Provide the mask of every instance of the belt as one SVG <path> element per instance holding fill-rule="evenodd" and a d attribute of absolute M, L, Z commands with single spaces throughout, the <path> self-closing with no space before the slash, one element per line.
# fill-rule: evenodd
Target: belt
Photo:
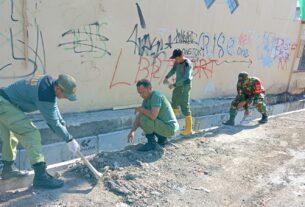
<path fill-rule="evenodd" d="M 192 80 L 190 79 L 188 79 L 184 81 L 184 85 L 188 85 L 191 84 Z"/>

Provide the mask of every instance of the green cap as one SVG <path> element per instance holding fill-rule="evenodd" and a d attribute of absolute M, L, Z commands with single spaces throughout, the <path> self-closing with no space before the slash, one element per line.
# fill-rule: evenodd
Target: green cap
<path fill-rule="evenodd" d="M 247 72 L 240 72 L 238 76 L 238 81 L 240 82 L 244 82 L 248 77 L 249 76 Z"/>
<path fill-rule="evenodd" d="M 71 101 L 75 101 L 76 99 L 76 81 L 72 76 L 65 74 L 60 74 L 58 77 L 57 82 L 58 86 L 62 89 L 63 89 L 64 96 L 69 100 Z"/>

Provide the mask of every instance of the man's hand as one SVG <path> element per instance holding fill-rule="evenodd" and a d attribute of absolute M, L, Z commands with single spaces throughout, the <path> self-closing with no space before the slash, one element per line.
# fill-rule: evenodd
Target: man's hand
<path fill-rule="evenodd" d="M 74 156 L 78 153 L 76 152 L 80 150 L 80 146 L 76 140 L 75 139 L 71 139 L 73 140 L 68 141 L 67 144 L 68 149 L 72 152 Z"/>
<path fill-rule="evenodd" d="M 135 133 L 134 131 L 130 131 L 130 133 L 128 135 L 128 142 L 131 143 L 132 143 L 134 139 Z"/>
<path fill-rule="evenodd" d="M 244 113 L 244 116 L 249 116 L 250 114 L 250 110 L 248 109 L 246 109 Z"/>
<path fill-rule="evenodd" d="M 245 106 L 247 102 L 245 101 L 240 102 L 237 106 L 237 108 L 241 108 Z"/>
<path fill-rule="evenodd" d="M 135 109 L 135 113 L 138 113 L 143 114 L 144 108 L 142 107 L 136 107 Z"/>
<path fill-rule="evenodd" d="M 175 87 L 174 84 L 169 84 L 168 88 L 169 86 L 169 89 L 173 89 Z"/>
<path fill-rule="evenodd" d="M 168 80 L 169 79 L 164 79 L 163 84 L 165 85 L 169 85 L 170 84 Z"/>

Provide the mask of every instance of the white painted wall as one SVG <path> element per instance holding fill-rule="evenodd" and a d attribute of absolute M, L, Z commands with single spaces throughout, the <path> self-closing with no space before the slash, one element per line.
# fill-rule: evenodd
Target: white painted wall
<path fill-rule="evenodd" d="M 0 86 L 4 86 L 22 77 L 29 77 L 33 72 L 50 74 L 56 76 L 60 73 L 67 73 L 75 76 L 79 84 L 77 91 L 79 99 L 77 103 L 61 102 L 61 108 L 65 111 L 85 111 L 139 103 L 140 99 L 136 92 L 135 81 L 146 77 L 151 79 L 155 88 L 164 91 L 170 98 L 170 90 L 161 85 L 162 79 L 171 66 L 169 59 L 173 48 L 180 48 L 194 52 L 190 58 L 194 60 L 195 71 L 192 98 L 197 99 L 233 95 L 235 91 L 236 77 L 240 70 L 246 70 L 252 75 L 260 77 L 268 93 L 279 93 L 286 90 L 294 54 L 298 41 L 299 22 L 294 21 L 296 0 L 255 0 L 239 1 L 240 5 L 232 15 L 229 11 L 226 0 L 218 0 L 207 10 L 203 0 L 188 1 L 182 0 L 148 0 L 144 1 L 104 0 L 52 0 L 47 1 L 37 0 L 28 0 L 27 14 L 30 24 L 28 28 L 29 38 L 29 52 L 31 61 L 26 68 L 24 61 L 19 59 L 24 58 L 22 20 L 22 0 L 0 0 Z M 141 10 L 146 25 L 142 29 L 136 3 Z"/>

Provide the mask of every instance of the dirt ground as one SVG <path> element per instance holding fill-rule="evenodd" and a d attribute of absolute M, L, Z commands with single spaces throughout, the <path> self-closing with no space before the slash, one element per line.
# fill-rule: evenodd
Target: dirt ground
<path fill-rule="evenodd" d="M 232 206 L 241 207 L 246 206 L 279 207 L 283 206 L 296 207 L 305 206 L 305 112 L 295 113 L 270 119 L 269 123 L 264 125 L 222 127 L 185 139 L 172 140 L 171 144 L 154 152 L 142 153 L 134 151 L 135 145 L 121 152 L 103 153 L 97 156 L 92 162 L 105 176 L 96 184 L 83 166 L 76 166 L 62 175 L 66 182 L 65 188 L 56 190 L 21 189 L 17 191 L 0 194 L 0 205 L 16 207 L 39 206 L 105 206 L 109 207 L 146 206 L 174 207 L 197 206 Z"/>

